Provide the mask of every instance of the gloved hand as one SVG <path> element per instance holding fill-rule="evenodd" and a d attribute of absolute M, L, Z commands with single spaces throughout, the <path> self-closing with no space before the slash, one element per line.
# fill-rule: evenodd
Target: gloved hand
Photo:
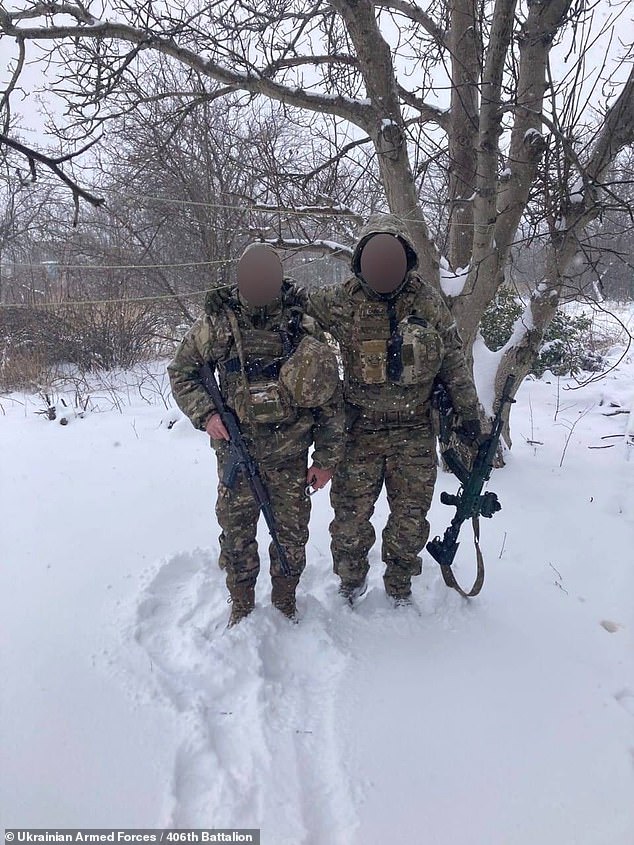
<path fill-rule="evenodd" d="M 479 444 L 482 440 L 482 431 L 479 419 L 475 418 L 471 419 L 463 420 L 456 430 L 456 434 L 461 441 L 466 445 L 470 447 Z"/>

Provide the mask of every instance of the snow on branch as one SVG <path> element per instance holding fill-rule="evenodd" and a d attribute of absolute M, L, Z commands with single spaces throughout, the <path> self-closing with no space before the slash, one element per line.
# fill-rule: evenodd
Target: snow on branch
<path fill-rule="evenodd" d="M 298 252 L 317 252 L 327 254 L 334 258 L 350 261 L 353 253 L 353 248 L 334 241 L 321 239 L 311 241 L 289 238 L 274 238 L 272 239 L 264 239 L 263 242 L 280 249 Z"/>
<path fill-rule="evenodd" d="M 285 214 L 293 216 L 310 217 L 320 218 L 321 217 L 339 217 L 349 219 L 360 225 L 364 222 L 363 216 L 351 209 L 343 206 L 330 205 L 318 206 L 292 206 L 271 205 L 260 203 L 250 203 L 250 209 L 263 212 Z"/>
<path fill-rule="evenodd" d="M 446 131 L 449 129 L 450 115 L 448 111 L 429 104 L 425 102 L 414 94 L 406 89 L 401 85 L 397 83 L 397 88 L 399 95 L 404 103 L 420 112 L 421 117 L 419 121 L 429 123 L 436 123 Z"/>

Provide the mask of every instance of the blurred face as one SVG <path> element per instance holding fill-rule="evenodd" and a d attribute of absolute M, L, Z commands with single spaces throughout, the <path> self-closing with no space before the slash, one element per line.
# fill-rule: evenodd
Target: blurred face
<path fill-rule="evenodd" d="M 376 292 L 382 294 L 387 294 L 396 290 L 404 280 L 407 272 L 407 255 L 404 247 L 400 240 L 391 234 L 379 233 L 370 238 L 363 247 L 360 258 L 361 273 L 366 283 Z"/>
<path fill-rule="evenodd" d="M 239 292 L 250 305 L 261 307 L 270 304 L 280 295 L 283 277 L 281 262 L 278 256 L 272 248 L 264 244 L 252 244 L 240 259 L 237 266 L 237 281 Z"/>

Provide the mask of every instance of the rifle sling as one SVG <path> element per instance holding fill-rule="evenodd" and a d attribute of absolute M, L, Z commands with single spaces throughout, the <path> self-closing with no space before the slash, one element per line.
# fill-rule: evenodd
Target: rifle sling
<path fill-rule="evenodd" d="M 481 591 L 484 581 L 485 572 L 483 558 L 479 544 L 479 520 L 477 516 L 472 518 L 472 523 L 477 561 L 477 570 L 475 582 L 468 592 L 459 585 L 455 577 L 451 566 L 440 566 L 441 573 L 446 585 L 455 590 L 465 598 L 475 597 Z"/>

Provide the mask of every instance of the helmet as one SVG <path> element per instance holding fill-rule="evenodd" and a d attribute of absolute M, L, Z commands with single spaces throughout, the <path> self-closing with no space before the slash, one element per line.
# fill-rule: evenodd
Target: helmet
<path fill-rule="evenodd" d="M 294 352 L 280 369 L 280 381 L 289 393 L 297 406 L 309 408 L 322 406 L 331 399 L 339 383 L 339 371 L 336 355 L 326 343 L 320 341 L 309 335 L 305 335 Z"/>

